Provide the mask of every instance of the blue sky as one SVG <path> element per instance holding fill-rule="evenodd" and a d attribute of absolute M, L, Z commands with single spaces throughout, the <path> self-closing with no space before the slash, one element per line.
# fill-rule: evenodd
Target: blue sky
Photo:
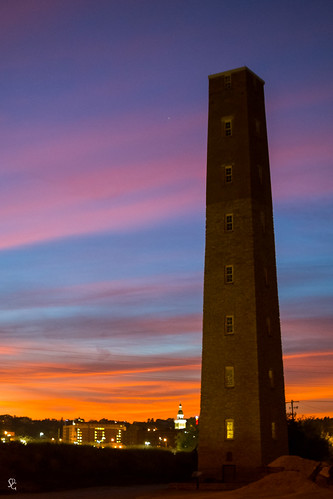
<path fill-rule="evenodd" d="M 2 363 L 0 370 L 2 413 L 43 417 L 105 417 L 128 420 L 175 416 L 181 400 L 186 416 L 199 413 L 204 240 L 208 75 L 246 65 L 264 80 L 273 195 L 280 306 L 287 399 L 299 400 L 299 414 L 333 415 L 332 198 L 333 61 L 332 1 L 310 1 L 140 0 L 56 0 L 6 0 L 0 4 L 1 90 L 0 124 L 1 298 L 0 330 Z"/>

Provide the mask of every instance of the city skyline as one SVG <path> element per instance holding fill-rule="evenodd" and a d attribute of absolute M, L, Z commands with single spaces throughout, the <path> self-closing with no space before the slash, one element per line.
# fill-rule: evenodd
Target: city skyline
<path fill-rule="evenodd" d="M 238 2 L 236 6 L 223 1 L 122 1 L 62 0 L 52 3 L 19 0 L 0 4 L 2 72 L 1 127 L 1 263 L 1 412 L 36 418 L 112 418 L 129 421 L 173 417 L 180 400 L 187 415 L 199 415 L 204 245 L 208 75 L 246 65 L 265 80 L 266 111 L 272 184 L 282 339 L 287 400 L 299 400 L 297 414 L 333 417 L 332 216 L 333 171 L 332 166 L 332 33 L 330 27 L 333 10 L 332 2 Z"/>

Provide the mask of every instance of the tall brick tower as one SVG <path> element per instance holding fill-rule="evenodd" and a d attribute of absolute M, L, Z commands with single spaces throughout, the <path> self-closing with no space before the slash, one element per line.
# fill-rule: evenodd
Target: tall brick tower
<path fill-rule="evenodd" d="M 216 478 L 227 480 L 240 479 L 248 472 L 267 464 L 279 456 L 288 453 L 281 340 L 277 285 L 271 189 L 264 98 L 264 81 L 244 67 L 209 76 L 209 102 L 206 211 L 206 241 L 204 287 L 203 332 L 201 407 L 199 433 L 199 470 Z"/>

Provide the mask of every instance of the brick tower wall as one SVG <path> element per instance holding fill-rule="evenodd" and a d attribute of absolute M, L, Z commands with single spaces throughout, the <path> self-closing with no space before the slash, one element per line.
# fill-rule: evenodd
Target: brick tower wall
<path fill-rule="evenodd" d="M 263 86 L 264 82 L 246 68 L 214 75 L 209 80 L 209 101 L 206 212 L 206 240 L 204 292 L 203 339 L 201 403 L 199 442 L 199 469 L 218 478 L 223 476 L 223 470 L 233 466 L 239 469 L 265 465 L 278 456 L 287 453 L 287 443 L 282 356 L 276 270 L 271 190 Z M 233 427 L 233 439 L 227 430 L 231 420 Z"/>

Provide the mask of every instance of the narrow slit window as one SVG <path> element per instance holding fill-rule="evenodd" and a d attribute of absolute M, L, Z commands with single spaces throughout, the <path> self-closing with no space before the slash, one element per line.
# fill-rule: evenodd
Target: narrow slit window
<path fill-rule="evenodd" d="M 263 233 L 267 232 L 266 231 L 266 219 L 265 214 L 262 210 L 260 213 L 260 219 Z"/>
<path fill-rule="evenodd" d="M 263 169 L 261 165 L 257 165 L 258 169 L 258 174 L 261 185 L 263 181 Z"/>
<path fill-rule="evenodd" d="M 225 334 L 231 335 L 229 334 L 234 334 L 234 319 L 233 315 L 227 315 L 225 318 Z"/>
<path fill-rule="evenodd" d="M 225 266 L 225 282 L 226 284 L 230 284 L 233 283 L 234 276 L 233 275 L 233 267 L 232 265 L 229 265 Z"/>
<path fill-rule="evenodd" d="M 274 422 L 272 422 L 271 425 L 272 439 L 276 440 L 277 438 L 276 423 Z"/>
<path fill-rule="evenodd" d="M 231 136 L 232 134 L 232 124 L 231 120 L 227 120 L 224 122 L 224 126 L 225 136 Z"/>
<path fill-rule="evenodd" d="M 227 183 L 231 183 L 232 181 L 232 166 L 226 166 L 225 169 L 225 182 Z"/>
<path fill-rule="evenodd" d="M 268 336 L 271 336 L 272 332 L 271 331 L 271 322 L 270 317 L 266 317 L 266 328 Z"/>
<path fill-rule="evenodd" d="M 274 373 L 272 369 L 269 369 L 268 374 L 270 386 L 272 388 L 274 388 L 275 385 L 274 380 Z"/>
<path fill-rule="evenodd" d="M 228 231 L 233 231 L 233 214 L 226 214 L 225 217 L 225 230 Z"/>
<path fill-rule="evenodd" d="M 231 75 L 225 75 L 224 78 L 224 84 L 225 88 L 231 88 Z"/>

